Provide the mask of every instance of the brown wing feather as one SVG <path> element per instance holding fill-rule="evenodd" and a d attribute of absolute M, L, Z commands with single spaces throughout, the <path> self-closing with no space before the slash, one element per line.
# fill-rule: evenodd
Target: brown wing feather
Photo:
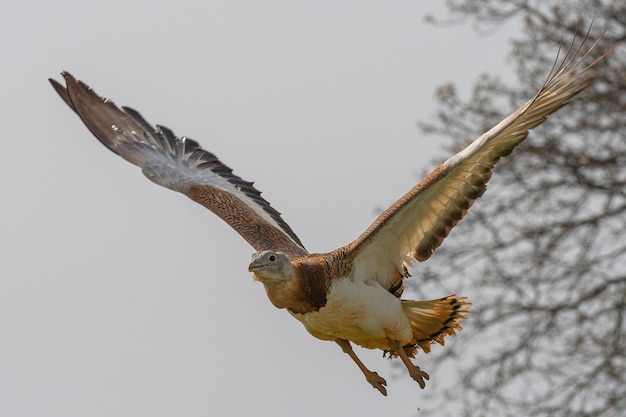
<path fill-rule="evenodd" d="M 528 131 L 545 121 L 547 116 L 560 108 L 592 82 L 593 77 L 587 72 L 612 50 L 606 52 L 587 66 L 576 72 L 597 42 L 580 58 L 581 45 L 577 48 L 571 47 L 561 62 L 552 72 L 536 96 L 475 141 L 465 149 L 439 166 L 394 204 L 382 213 L 360 237 L 342 249 L 348 259 L 353 260 L 352 265 L 368 277 L 376 279 L 388 289 L 398 285 L 397 281 L 406 275 L 401 273 L 415 259 L 425 262 L 442 242 L 456 224 L 460 221 L 476 199 L 482 195 L 491 176 L 493 168 L 500 158 L 511 153 L 514 148 L 527 137 Z"/>
<path fill-rule="evenodd" d="M 251 182 L 245 181 L 236 175 L 213 154 L 204 150 L 194 141 L 188 138 L 175 136 L 172 131 L 162 126 L 153 127 L 136 111 L 127 107 L 119 108 L 111 101 L 98 96 L 93 90 L 67 73 L 63 73 L 67 87 L 54 80 L 50 80 L 57 93 L 77 114 L 97 139 L 113 152 L 141 168 L 144 174 L 155 183 L 182 193 L 216 213 L 232 227 L 257 250 L 276 250 L 292 255 L 303 255 L 308 254 L 299 239 L 275 209 L 265 200 Z"/>
<path fill-rule="evenodd" d="M 191 199 L 212 211 L 239 232 L 250 245 L 258 250 L 263 250 L 272 248 L 291 255 L 304 255 L 302 247 L 295 244 L 285 233 L 266 221 L 248 206 L 228 192 L 206 185 L 191 186 L 187 194 Z"/>

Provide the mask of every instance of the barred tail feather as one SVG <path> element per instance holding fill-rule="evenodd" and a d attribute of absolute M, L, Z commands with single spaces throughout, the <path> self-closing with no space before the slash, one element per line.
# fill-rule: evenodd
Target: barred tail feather
<path fill-rule="evenodd" d="M 471 303 L 465 301 L 468 297 L 456 297 L 456 295 L 451 295 L 440 299 L 424 301 L 420 301 L 402 300 L 402 307 L 406 316 L 409 320 L 413 331 L 413 338 L 409 344 L 405 346 L 405 350 L 413 356 L 417 353 L 415 347 L 420 346 L 424 352 L 429 353 L 431 344 L 436 342 L 444 346 L 444 339 L 446 335 L 454 336 L 456 332 L 462 329 L 460 323 L 470 313 L 468 309 Z"/>

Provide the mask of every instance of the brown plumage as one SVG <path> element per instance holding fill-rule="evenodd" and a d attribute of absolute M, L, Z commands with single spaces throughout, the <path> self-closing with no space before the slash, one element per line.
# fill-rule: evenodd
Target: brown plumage
<path fill-rule="evenodd" d="M 96 95 L 88 86 L 64 72 L 66 87 L 50 79 L 58 94 L 78 115 L 93 134 L 112 151 L 141 168 L 146 177 L 160 185 L 182 193 L 217 214 L 244 238 L 256 250 L 249 268 L 255 279 L 263 283 L 270 301 L 278 308 L 287 309 L 315 337 L 336 342 L 354 361 L 372 386 L 386 396 L 386 381 L 363 364 L 352 349 L 350 341 L 366 348 L 375 348 L 401 360 L 411 376 L 423 388 L 428 375 L 410 361 L 419 348 L 428 353 L 433 342 L 444 344 L 444 338 L 461 329 L 460 322 L 467 316 L 469 304 L 464 297 L 449 296 L 429 301 L 401 300 L 403 283 L 414 260 L 426 261 L 484 191 L 495 164 L 527 137 L 528 131 L 538 125 L 591 83 L 594 77 L 588 72 L 606 53 L 584 67 L 582 63 L 596 44 L 581 55 L 582 42 L 578 48 L 573 44 L 534 97 L 463 150 L 439 166 L 378 217 L 370 227 L 354 241 L 329 253 L 310 254 L 280 215 L 251 183 L 237 176 L 213 154 L 204 150 L 193 140 L 175 135 L 163 126 L 152 127 L 135 111 L 126 107 L 118 108 L 112 102 Z"/>

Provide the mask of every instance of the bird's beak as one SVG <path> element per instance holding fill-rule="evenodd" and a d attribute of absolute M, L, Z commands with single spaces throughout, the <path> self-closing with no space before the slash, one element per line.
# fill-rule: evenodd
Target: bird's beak
<path fill-rule="evenodd" d="M 263 262 L 262 262 L 258 260 L 254 260 L 249 264 L 248 269 L 248 271 L 252 273 L 253 275 L 252 274 L 253 281 L 260 281 L 262 280 L 261 276 L 256 272 L 261 271 L 264 266 Z"/>
<path fill-rule="evenodd" d="M 248 268 L 249 272 L 254 272 L 259 270 L 264 266 L 262 261 L 257 260 L 255 260 L 250 263 Z"/>

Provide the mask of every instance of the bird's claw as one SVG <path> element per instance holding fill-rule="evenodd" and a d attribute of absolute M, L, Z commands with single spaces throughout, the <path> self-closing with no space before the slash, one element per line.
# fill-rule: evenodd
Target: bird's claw
<path fill-rule="evenodd" d="M 418 366 L 413 365 L 413 366 L 408 369 L 410 377 L 413 379 L 419 384 L 420 388 L 424 389 L 425 387 L 425 383 L 424 379 L 429 380 L 429 375 L 425 372 L 421 370 Z"/>
<path fill-rule="evenodd" d="M 376 372 L 371 371 L 367 376 L 366 374 L 366 380 L 383 395 L 387 397 L 387 391 L 385 387 L 387 384 L 386 380 L 378 375 Z"/>

